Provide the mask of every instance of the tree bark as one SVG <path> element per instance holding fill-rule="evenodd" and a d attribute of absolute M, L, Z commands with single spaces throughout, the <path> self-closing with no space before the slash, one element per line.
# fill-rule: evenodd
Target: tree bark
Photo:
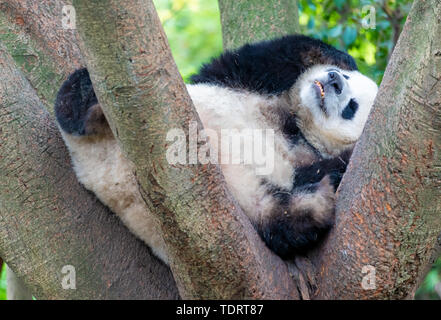
<path fill-rule="evenodd" d="M 167 40 L 152 2 L 145 0 L 132 0 L 121 2 L 116 0 L 102 1 L 75 0 L 74 4 L 77 10 L 79 33 L 83 42 L 82 49 L 99 100 L 115 134 L 128 158 L 134 163 L 141 193 L 147 205 L 159 220 L 169 252 L 172 270 L 182 297 L 204 299 L 258 298 L 277 299 L 295 298 L 297 293 L 285 264 L 265 246 L 228 191 L 219 167 L 214 165 L 171 165 L 166 161 L 167 132 L 172 129 L 182 129 L 188 139 L 189 125 L 193 122 L 202 127 L 170 52 Z"/>
<path fill-rule="evenodd" d="M 314 294 L 321 299 L 399 299 L 412 297 L 427 269 L 440 253 L 441 237 L 441 40 L 441 3 L 436 0 L 424 1 L 416 0 L 414 4 L 385 74 L 377 99 L 362 137 L 357 144 L 350 163 L 339 190 L 336 225 L 327 240 L 313 258 L 317 273 L 316 284 L 318 289 Z M 362 269 L 368 265 L 375 267 L 375 288 L 366 291 L 361 286 L 363 277 L 368 276 Z"/>
<path fill-rule="evenodd" d="M 24 284 L 22 280 L 18 278 L 14 272 L 9 268 L 7 266 L 6 270 L 7 288 L 7 300 L 31 300 L 33 299 L 32 294 L 29 290 Z"/>
<path fill-rule="evenodd" d="M 33 87 L 49 112 L 53 112 L 53 104 L 58 89 L 69 74 L 83 65 L 82 59 L 78 45 L 76 30 L 63 28 L 63 6 L 71 5 L 71 0 L 46 0 L 42 1 L 28 0 L 0 0 L 0 40 L 14 59 Z"/>
<path fill-rule="evenodd" d="M 178 294 L 170 270 L 150 254 L 145 245 L 138 240 L 92 195 L 79 185 L 71 167 L 70 160 L 58 130 L 29 83 L 18 69 L 4 47 L 0 45 L 0 73 L 2 77 L 0 84 L 0 202 L 0 254 L 17 275 L 38 299 L 158 299 L 177 298 Z M 65 275 L 62 270 L 65 265 L 74 266 L 76 273 L 76 290 L 62 288 Z"/>
<path fill-rule="evenodd" d="M 160 221 L 171 256 L 172 269 L 183 298 L 300 298 L 327 299 L 394 299 L 411 297 L 441 246 L 440 192 L 441 142 L 441 37 L 441 5 L 438 0 L 416 1 L 394 52 L 365 132 L 357 146 L 339 191 L 336 225 L 323 244 L 306 258 L 299 257 L 287 265 L 265 247 L 227 190 L 220 169 L 215 166 L 170 166 L 165 159 L 167 130 L 176 128 L 188 133 L 190 120 L 202 127 L 171 57 L 167 42 L 151 1 L 132 0 L 122 3 L 115 0 L 99 1 L 77 0 L 76 5 L 84 52 L 96 91 L 115 134 L 129 158 L 135 163 L 141 191 L 147 204 Z M 65 1 L 0 1 L 0 39 L 4 41 L 32 85 L 17 70 L 11 57 L 0 47 L 0 167 L 0 254 L 38 298 L 98 299 L 145 298 L 177 298 L 178 294 L 170 271 L 150 255 L 144 244 L 134 238 L 114 216 L 76 182 L 66 151 L 56 128 L 33 88 L 49 107 L 62 79 L 48 75 L 65 75 L 82 64 L 74 33 L 60 33 L 50 21 Z M 236 47 L 246 42 L 273 37 L 271 32 L 258 31 L 263 24 L 275 35 L 296 32 L 288 22 L 278 26 L 282 11 L 274 9 L 294 2 L 273 1 L 269 16 L 263 15 L 237 25 L 237 34 L 228 26 L 224 28 L 224 44 L 226 48 Z M 251 1 L 220 1 L 223 22 L 248 19 L 234 6 L 251 6 Z M 76 268 L 77 290 L 63 290 L 61 268 L 71 264 Z M 362 288 L 364 266 L 373 266 L 376 272 L 374 288 L 366 290 Z M 25 49 L 21 50 L 19 39 L 24 39 Z M 250 10 L 258 10 L 259 4 L 254 3 Z M 59 56 L 59 47 L 67 49 Z"/>
<path fill-rule="evenodd" d="M 236 1 L 238 0 L 218 0 L 221 16 L 221 20 L 223 39 L 223 45 L 224 49 L 233 49 L 241 46 L 247 43 L 274 38 L 289 34 L 300 33 L 298 17 L 298 8 L 296 0 L 268 0 L 264 1 L 246 0 Z"/>

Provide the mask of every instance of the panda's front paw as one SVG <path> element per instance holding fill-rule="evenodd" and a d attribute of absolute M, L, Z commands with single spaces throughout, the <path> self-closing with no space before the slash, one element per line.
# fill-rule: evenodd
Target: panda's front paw
<path fill-rule="evenodd" d="M 62 85 L 57 95 L 55 106 L 55 112 L 56 118 L 62 130 L 69 134 L 80 136 L 100 133 L 108 127 L 108 125 L 97 99 L 87 70 L 86 68 L 77 70 L 69 76 L 67 80 Z"/>
<path fill-rule="evenodd" d="M 303 254 L 316 245 L 317 243 L 333 225 L 334 221 L 335 203 L 335 197 L 334 188 L 329 176 L 325 176 L 321 181 L 291 194 L 289 200 L 274 207 L 272 214 L 264 223 L 261 230 L 262 236 L 268 247 L 283 258 L 289 258 L 296 254 Z"/>
<path fill-rule="evenodd" d="M 334 192 L 337 190 L 339 185 L 340 185 L 344 172 L 343 172 L 336 170 L 328 173 L 329 175 L 331 185 L 333 186 Z"/>

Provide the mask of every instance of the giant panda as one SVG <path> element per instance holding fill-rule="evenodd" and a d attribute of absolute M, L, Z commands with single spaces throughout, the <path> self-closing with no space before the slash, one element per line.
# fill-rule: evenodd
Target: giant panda
<path fill-rule="evenodd" d="M 361 134 L 377 92 L 377 84 L 359 72 L 352 57 L 320 41 L 303 36 L 293 35 L 272 40 L 246 45 L 236 50 L 228 51 L 201 68 L 200 72 L 192 77 L 192 83 L 186 86 L 204 127 L 219 132 L 223 129 L 272 129 L 274 133 L 274 166 L 272 172 L 265 175 L 256 175 L 256 164 L 220 164 L 229 189 L 267 246 L 284 259 L 306 252 L 317 243 L 333 224 L 335 192 L 348 163 L 352 148 Z M 124 156 L 108 125 L 97 99 L 87 69 L 80 69 L 71 74 L 59 90 L 55 104 L 55 113 L 61 133 L 70 153 L 74 170 L 80 182 L 121 218 L 130 230 L 147 244 L 162 261 L 168 263 L 167 250 L 156 222 L 141 198 L 131 164 Z"/>

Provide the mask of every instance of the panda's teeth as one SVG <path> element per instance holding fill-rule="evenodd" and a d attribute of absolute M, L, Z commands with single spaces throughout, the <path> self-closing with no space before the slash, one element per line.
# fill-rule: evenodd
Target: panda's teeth
<path fill-rule="evenodd" d="M 319 88 L 320 90 L 321 96 L 323 99 L 325 94 L 324 90 L 323 85 L 317 80 L 316 79 L 315 83 Z"/>

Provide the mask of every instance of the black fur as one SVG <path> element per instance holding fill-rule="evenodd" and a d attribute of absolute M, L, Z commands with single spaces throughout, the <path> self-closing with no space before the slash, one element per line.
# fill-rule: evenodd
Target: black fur
<path fill-rule="evenodd" d="M 340 182 L 345 171 L 351 155 L 353 150 L 349 150 L 344 152 L 339 156 L 334 158 L 328 159 L 323 159 L 312 164 L 307 166 L 296 168 L 295 173 L 294 181 L 292 190 L 308 185 L 314 184 L 320 181 L 327 175 L 330 177 L 331 183 L 336 191 Z"/>
<path fill-rule="evenodd" d="M 357 111 L 359 106 L 357 102 L 353 99 L 351 99 L 347 106 L 344 109 L 342 113 L 342 118 L 346 119 L 347 120 L 352 120 L 355 115 L 356 111 Z"/>
<path fill-rule="evenodd" d="M 210 83 L 224 87 L 244 89 L 262 94 L 279 94 L 291 88 L 301 73 L 311 66 L 318 64 L 331 64 L 347 70 L 357 70 L 356 63 L 352 57 L 318 40 L 299 35 L 293 35 L 277 39 L 244 46 L 234 51 L 227 51 L 218 58 L 203 66 L 199 73 L 190 79 L 195 83 Z M 292 209 L 292 202 L 306 193 L 312 194 L 319 192 L 327 193 L 331 185 L 336 190 L 348 163 L 351 152 L 347 152 L 333 159 L 322 159 L 316 150 L 318 161 L 308 166 L 296 168 L 292 188 L 288 190 L 275 187 L 265 182 L 268 191 L 274 198 L 276 203 L 269 217 L 256 228 L 268 246 L 283 258 L 287 258 L 295 254 L 302 253 L 313 247 L 333 224 L 333 215 L 328 215 L 328 219 L 319 222 L 314 219 L 314 208 L 300 212 Z M 55 107 L 55 113 L 60 127 L 69 134 L 84 135 L 94 133 L 94 128 L 106 122 L 100 108 L 94 108 L 98 103 L 87 69 L 82 69 L 74 72 L 63 84 L 57 96 Z M 295 115 L 280 110 L 283 133 L 293 145 L 300 143 L 308 143 L 297 126 Z M 355 101 L 351 101 L 341 114 L 344 119 L 352 119 L 358 106 Z M 333 213 L 333 205 L 328 209 Z"/>
<path fill-rule="evenodd" d="M 89 109 L 98 103 L 87 69 L 86 68 L 77 70 L 69 76 L 67 80 L 63 84 L 58 93 L 55 104 L 55 114 L 60 127 L 67 133 L 75 135 L 84 135 L 88 134 L 86 126 L 88 118 L 90 115 Z"/>
<path fill-rule="evenodd" d="M 291 199 L 302 194 L 321 192 L 325 184 L 331 184 L 334 191 L 337 189 L 350 158 L 352 151 L 343 152 L 339 157 L 328 159 L 323 159 L 307 166 L 296 168 L 294 180 L 291 190 L 276 187 L 263 180 L 267 188 L 269 194 L 273 196 L 276 202 L 271 214 L 270 219 L 265 220 L 258 228 L 260 234 L 267 245 L 271 249 L 283 258 L 289 258 L 296 254 L 302 254 L 313 248 L 322 237 L 333 226 L 333 216 L 321 222 L 315 220 L 312 210 L 301 212 L 293 210 L 290 206 Z"/>
<path fill-rule="evenodd" d="M 304 140 L 304 138 L 297 124 L 297 122 L 295 114 L 293 114 L 283 109 L 277 110 L 278 114 L 278 118 L 280 119 L 282 132 L 290 142 L 293 146 L 297 144 L 302 140 Z"/>
<path fill-rule="evenodd" d="M 311 144 L 307 141 L 297 124 L 296 115 L 289 112 L 289 111 L 282 109 L 278 109 L 280 110 L 274 111 L 278 113 L 278 117 L 280 120 L 281 126 L 281 130 L 286 139 L 290 142 L 292 146 L 302 143 L 308 145 L 316 154 L 318 158 L 321 158 L 319 151 Z"/>
<path fill-rule="evenodd" d="M 330 219 L 323 224 L 319 224 L 314 220 L 311 212 L 306 211 L 304 212 L 297 212 L 296 215 L 287 215 L 283 214 L 274 215 L 265 227 L 259 232 L 268 247 L 283 259 L 288 259 L 299 254 L 304 254 L 316 246 L 316 245 L 333 225 L 334 220 Z"/>
<path fill-rule="evenodd" d="M 278 94 L 289 89 L 295 82 L 301 73 L 311 66 L 318 64 L 331 64 L 347 70 L 358 70 L 354 59 L 349 55 L 321 41 L 302 35 L 291 35 L 276 39 L 245 45 L 238 49 L 224 52 L 221 56 L 204 65 L 199 72 L 191 77 L 192 83 L 210 83 L 225 87 L 244 89 L 263 94 Z"/>
<path fill-rule="evenodd" d="M 323 192 L 323 187 L 330 182 L 327 176 L 319 182 L 302 185 L 290 191 L 284 190 L 273 190 L 273 195 L 277 202 L 273 209 L 269 218 L 265 219 L 257 229 L 267 246 L 281 257 L 285 259 L 291 258 L 297 254 L 303 254 L 312 249 L 333 225 L 334 219 L 333 214 L 329 214 L 324 221 L 319 221 L 315 220 L 314 208 L 302 210 L 296 210 L 292 208 L 291 200 L 297 197 L 299 198 L 308 193 L 313 194 L 317 192 Z M 328 208 L 330 213 L 334 213 L 334 208 Z"/>

